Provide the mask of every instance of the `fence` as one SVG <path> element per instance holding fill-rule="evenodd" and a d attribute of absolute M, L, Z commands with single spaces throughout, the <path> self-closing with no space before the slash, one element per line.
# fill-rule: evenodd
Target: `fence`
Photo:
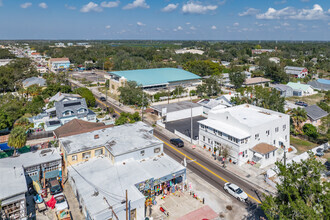
<path fill-rule="evenodd" d="M 175 134 L 185 140 L 189 142 L 191 141 L 191 138 L 187 136 L 176 130 L 174 130 L 174 134 Z M 192 142 L 192 144 L 197 145 L 198 143 L 198 141 L 193 139 Z"/>
<path fill-rule="evenodd" d="M 29 133 L 27 137 L 27 140 L 32 140 L 46 138 L 52 137 L 54 136 L 53 131 L 43 131 L 39 132 Z"/>

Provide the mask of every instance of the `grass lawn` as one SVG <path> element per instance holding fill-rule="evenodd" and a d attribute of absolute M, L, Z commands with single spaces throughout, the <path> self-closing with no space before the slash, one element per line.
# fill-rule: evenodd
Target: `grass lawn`
<path fill-rule="evenodd" d="M 313 105 L 319 102 L 324 99 L 324 94 L 322 93 L 318 93 L 310 96 L 299 97 L 297 96 L 287 97 L 286 100 L 294 102 L 297 101 L 301 101 L 305 102 L 309 105 Z"/>
<path fill-rule="evenodd" d="M 300 154 L 309 150 L 319 145 L 316 144 L 305 140 L 304 140 L 297 138 L 291 135 L 290 138 L 290 144 L 296 148 L 298 152 L 296 153 Z"/>

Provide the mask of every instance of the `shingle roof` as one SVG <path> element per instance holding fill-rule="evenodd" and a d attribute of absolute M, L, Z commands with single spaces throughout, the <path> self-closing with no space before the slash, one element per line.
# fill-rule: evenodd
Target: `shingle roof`
<path fill-rule="evenodd" d="M 322 118 L 328 115 L 328 113 L 316 105 L 313 105 L 305 107 L 305 110 L 309 118 L 310 117 L 313 121 L 314 119 L 314 121 Z"/>
<path fill-rule="evenodd" d="M 201 79 L 202 78 L 190 72 L 181 69 L 173 68 L 158 68 L 156 69 L 141 69 L 135 70 L 119 71 L 115 71 L 109 72 L 110 74 L 119 76 L 120 77 L 124 77 L 129 81 L 135 81 L 139 84 L 146 86 L 161 85 L 165 85 L 172 82 L 177 82 L 181 81 Z"/>
<path fill-rule="evenodd" d="M 330 80 L 323 79 L 320 79 L 316 80 L 308 82 L 308 84 L 312 86 L 313 88 L 321 90 L 326 90 L 326 91 L 330 90 Z"/>
<path fill-rule="evenodd" d="M 77 119 L 73 119 L 73 120 L 54 130 L 54 133 L 58 139 L 59 138 L 75 135 L 93 131 L 102 129 L 110 127 L 113 127 L 113 125 L 105 125 L 102 123 L 89 122 Z"/>
<path fill-rule="evenodd" d="M 80 98 L 82 97 L 78 94 L 71 94 L 58 92 L 58 93 L 54 95 L 54 96 L 49 99 L 50 103 L 52 101 L 60 101 L 66 97 L 71 98 L 69 97 L 76 98 Z"/>
<path fill-rule="evenodd" d="M 26 79 L 22 82 L 22 83 L 24 87 L 28 87 L 33 85 L 44 86 L 46 85 L 46 80 L 42 78 L 36 77 L 31 77 Z"/>
<path fill-rule="evenodd" d="M 260 143 L 256 145 L 251 149 L 253 151 L 264 155 L 273 151 L 277 150 L 278 149 L 274 146 L 270 145 L 266 143 Z"/>
<path fill-rule="evenodd" d="M 270 80 L 262 77 L 254 77 L 256 78 L 251 78 L 245 79 L 245 80 L 244 84 L 247 85 L 257 84 L 262 83 L 270 82 Z"/>
<path fill-rule="evenodd" d="M 274 88 L 281 91 L 292 90 L 292 88 L 286 85 L 281 84 L 277 84 L 275 85 L 271 85 L 270 87 Z"/>
<path fill-rule="evenodd" d="M 56 114 L 59 119 L 66 116 L 63 115 L 64 112 L 68 110 L 73 111 L 73 115 L 84 117 L 86 117 L 89 111 L 85 100 L 83 97 L 82 99 L 66 101 L 64 102 L 55 102 Z M 83 108 L 87 110 L 85 111 L 83 112 L 85 113 L 78 114 L 78 110 L 79 110 Z"/>

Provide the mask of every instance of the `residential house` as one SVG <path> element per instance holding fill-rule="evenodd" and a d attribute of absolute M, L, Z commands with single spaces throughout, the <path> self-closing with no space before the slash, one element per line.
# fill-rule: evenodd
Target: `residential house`
<path fill-rule="evenodd" d="M 256 54 L 271 53 L 275 52 L 277 50 L 271 49 L 253 49 L 252 52 L 253 55 Z"/>
<path fill-rule="evenodd" d="M 238 106 L 222 109 L 215 108 L 208 112 L 208 118 L 198 122 L 200 124 L 199 131 L 199 145 L 212 148 L 227 148 L 229 152 L 229 157 L 234 162 L 240 165 L 249 161 L 253 161 L 259 164 L 260 167 L 264 167 L 275 162 L 277 157 L 276 150 L 283 146 L 289 147 L 290 129 L 290 119 L 289 115 L 254 106 L 247 104 L 238 105 Z M 268 147 L 270 145 L 274 146 L 275 148 Z"/>
<path fill-rule="evenodd" d="M 31 77 L 26 79 L 22 82 L 23 89 L 24 88 L 25 89 L 33 85 L 36 85 L 41 87 L 45 87 L 46 85 L 46 80 L 44 78 L 40 77 Z"/>
<path fill-rule="evenodd" d="M 221 61 L 221 65 L 222 65 L 227 68 L 230 66 L 230 62 L 225 61 Z"/>
<path fill-rule="evenodd" d="M 310 80 L 307 84 L 311 85 L 313 88 L 318 90 L 325 91 L 329 91 L 330 89 L 330 80 L 326 79 L 316 79 L 318 80 L 311 81 Z"/>
<path fill-rule="evenodd" d="M 231 98 L 235 96 L 234 94 L 225 94 L 227 95 L 223 95 L 215 99 L 203 99 L 198 102 L 199 105 L 203 106 L 203 114 L 206 115 L 207 115 L 209 111 L 215 107 L 225 108 L 230 107 L 232 107 Z"/>
<path fill-rule="evenodd" d="M 48 62 L 48 67 L 53 71 L 57 71 L 63 69 L 67 69 L 69 68 L 71 64 L 69 58 L 50 58 Z"/>
<path fill-rule="evenodd" d="M 307 68 L 302 67 L 286 66 L 284 69 L 285 72 L 293 77 L 298 78 L 303 78 L 308 75 L 308 71 Z"/>
<path fill-rule="evenodd" d="M 15 157 L 9 157 L 0 159 L 0 172 L 3 177 L 0 182 L 0 194 L 1 206 L 0 219 L 27 219 L 26 200 L 25 194 L 27 191 L 27 186 L 32 184 L 33 181 L 44 186 L 48 179 L 55 178 L 61 179 L 61 166 L 62 166 L 60 153 L 54 148 L 50 148 L 22 154 Z"/>
<path fill-rule="evenodd" d="M 100 220 L 113 218 L 113 213 L 116 213 L 118 219 L 125 219 L 126 215 L 126 206 L 123 202 L 127 193 L 129 208 L 128 212 L 131 219 L 145 219 L 145 207 L 154 204 L 155 196 L 165 191 L 169 190 L 173 193 L 177 188 L 183 189 L 183 184 L 186 178 L 186 171 L 185 167 L 163 153 L 163 143 L 153 136 L 153 128 L 141 122 L 133 124 L 128 124 L 72 136 L 68 137 L 60 138 L 60 146 L 64 154 L 64 160 L 68 162 L 68 178 L 69 182 L 86 218 L 87 219 Z M 97 157 L 96 150 L 100 153 Z"/>
<path fill-rule="evenodd" d="M 13 60 L 11 59 L 0 59 L 0 66 L 4 66 L 8 64 Z"/>
<path fill-rule="evenodd" d="M 303 84 L 299 83 L 301 82 L 297 83 L 290 82 L 286 85 L 292 88 L 293 90 L 293 96 L 307 96 L 312 95 L 316 93 L 312 87 L 313 86 L 311 86 L 307 84 Z"/>
<path fill-rule="evenodd" d="M 327 116 L 329 114 L 318 106 L 316 105 L 312 105 L 304 108 L 307 114 L 308 118 L 308 120 L 304 123 L 309 123 L 315 125 L 313 126 L 317 126 L 321 125 L 321 120 L 322 118 Z"/>
<path fill-rule="evenodd" d="M 185 48 L 176 50 L 175 49 L 175 53 L 178 54 L 184 54 L 186 53 L 197 54 L 201 55 L 205 53 L 204 52 L 203 50 L 195 49 L 190 49 Z"/>
<path fill-rule="evenodd" d="M 265 85 L 270 83 L 271 80 L 261 77 L 256 77 L 252 78 L 248 78 L 244 80 L 246 81 L 242 84 L 245 86 L 257 86 L 255 85 L 261 86 L 265 86 Z"/>
<path fill-rule="evenodd" d="M 241 73 L 245 74 L 246 78 L 246 79 L 250 79 L 252 77 L 252 73 L 248 71 L 244 71 Z"/>
<path fill-rule="evenodd" d="M 273 62 L 277 64 L 280 64 L 280 58 L 276 57 L 270 57 L 269 60 L 271 62 Z"/>
<path fill-rule="evenodd" d="M 162 122 L 167 122 L 179 120 L 191 117 L 200 116 L 203 114 L 203 106 L 199 105 L 199 104 L 186 101 L 185 101 L 180 102 L 167 104 L 157 105 L 150 106 L 154 111 L 155 114 L 160 118 Z"/>
<path fill-rule="evenodd" d="M 70 121 L 74 119 L 79 119 L 92 122 L 96 122 L 96 114 L 92 110 L 88 109 L 86 102 L 84 98 L 78 98 L 81 96 L 76 95 L 66 94 L 60 95 L 58 94 L 53 97 L 50 100 L 54 101 L 54 107 L 48 109 L 44 112 L 36 116 L 29 118 L 32 124 L 33 122 L 35 128 L 43 127 L 47 131 L 52 131 Z M 61 101 L 55 101 L 59 99 Z"/>
<path fill-rule="evenodd" d="M 281 97 L 289 97 L 293 96 L 293 89 L 290 87 L 286 85 L 282 84 L 276 84 L 269 86 L 275 89 L 280 92 Z"/>

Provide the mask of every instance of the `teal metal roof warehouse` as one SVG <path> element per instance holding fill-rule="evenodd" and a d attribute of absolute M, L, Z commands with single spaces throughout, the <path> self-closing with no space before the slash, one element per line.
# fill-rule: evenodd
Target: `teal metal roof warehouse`
<path fill-rule="evenodd" d="M 123 77 L 129 81 L 135 81 L 144 87 L 152 87 L 165 86 L 169 84 L 178 84 L 193 81 L 201 80 L 201 77 L 197 76 L 197 75 L 187 71 L 181 69 L 173 68 L 159 68 L 155 69 L 141 69 L 135 70 L 119 71 L 115 71 L 109 72 L 110 75 L 121 78 Z"/>

